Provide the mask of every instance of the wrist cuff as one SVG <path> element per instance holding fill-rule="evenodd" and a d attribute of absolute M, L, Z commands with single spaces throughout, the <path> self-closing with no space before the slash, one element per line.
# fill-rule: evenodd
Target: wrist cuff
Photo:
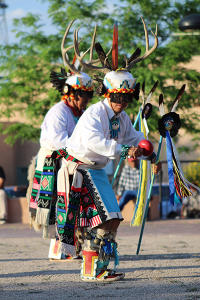
<path fill-rule="evenodd" d="M 147 160 L 150 160 L 152 164 L 153 163 L 156 163 L 156 155 L 154 151 L 150 156 L 148 156 Z"/>

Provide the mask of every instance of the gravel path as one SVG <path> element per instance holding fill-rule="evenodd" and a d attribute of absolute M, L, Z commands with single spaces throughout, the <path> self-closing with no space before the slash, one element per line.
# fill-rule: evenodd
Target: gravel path
<path fill-rule="evenodd" d="M 140 254 L 135 256 L 139 234 L 139 228 L 131 228 L 128 224 L 122 223 L 119 229 L 118 238 L 120 261 L 119 269 L 126 273 L 124 281 L 107 284 L 86 283 L 81 281 L 79 277 L 80 267 L 80 262 L 51 262 L 47 259 L 49 244 L 49 240 L 43 240 L 40 233 L 36 233 L 26 225 L 20 224 L 6 224 L 0 226 L 0 299 L 5 300 L 26 300 L 38 299 L 47 300 L 56 299 L 60 300 L 65 299 L 114 299 L 149 299 L 158 300 L 167 299 L 174 300 L 178 299 L 185 300 L 193 300 L 200 299 L 200 219 L 193 220 L 166 220 L 146 223 Z"/>

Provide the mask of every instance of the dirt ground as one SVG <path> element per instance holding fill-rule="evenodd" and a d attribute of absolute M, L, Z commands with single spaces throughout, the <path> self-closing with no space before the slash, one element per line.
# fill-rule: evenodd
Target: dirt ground
<path fill-rule="evenodd" d="M 40 233 L 36 233 L 26 225 L 20 224 L 8 224 L 0 225 L 0 299 L 4 300 L 33 299 L 51 300 L 52 299 L 60 300 L 65 299 L 109 299 L 149 299 L 158 300 L 167 299 L 174 300 L 178 299 L 185 300 L 191 300 L 200 299 L 200 219 L 195 219 L 191 220 L 167 220 L 148 222 L 145 227 L 140 253 L 137 257 L 136 252 L 140 228 L 134 228 L 125 223 L 121 223 L 118 234 L 118 238 L 120 262 L 119 269 L 126 274 L 123 281 L 108 284 L 86 283 L 80 280 L 80 262 L 52 262 L 48 260 L 49 240 L 43 240 Z"/>

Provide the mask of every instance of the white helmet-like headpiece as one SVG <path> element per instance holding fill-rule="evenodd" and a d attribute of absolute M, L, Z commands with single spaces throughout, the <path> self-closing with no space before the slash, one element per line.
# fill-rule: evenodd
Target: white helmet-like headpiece
<path fill-rule="evenodd" d="M 131 73 L 124 70 L 116 70 L 118 71 L 114 71 L 108 72 L 104 78 L 104 79 L 103 83 L 106 88 L 108 93 L 132 93 L 134 92 L 134 88 L 136 83 L 136 79 L 133 77 Z"/>

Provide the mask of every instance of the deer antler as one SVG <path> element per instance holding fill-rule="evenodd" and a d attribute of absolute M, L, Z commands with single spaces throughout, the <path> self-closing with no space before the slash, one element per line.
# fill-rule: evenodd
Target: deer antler
<path fill-rule="evenodd" d="M 101 71 L 104 73 L 106 73 L 110 71 L 111 70 L 104 66 L 103 67 L 99 67 L 95 65 L 100 60 L 93 61 L 92 59 L 93 51 L 95 43 L 96 31 L 96 25 L 93 36 L 92 41 L 90 48 L 85 51 L 82 55 L 80 55 L 78 37 L 78 30 L 75 30 L 74 33 L 74 50 L 77 58 L 82 66 L 88 69 Z M 85 62 L 83 59 L 84 57 L 90 50 L 90 58 L 89 62 Z M 106 56 L 107 58 L 109 54 L 110 52 L 110 50 Z"/>
<path fill-rule="evenodd" d="M 93 54 L 95 42 L 96 36 L 97 25 L 95 25 L 94 31 L 91 44 L 90 48 L 90 52 L 89 63 L 99 63 L 100 61 L 99 59 L 93 60 Z"/>
<path fill-rule="evenodd" d="M 73 46 L 70 46 L 66 48 L 64 46 L 66 39 L 67 36 L 71 27 L 75 20 L 75 19 L 71 21 L 67 27 L 64 35 L 62 41 L 61 45 L 61 49 L 64 65 L 65 66 L 69 68 L 72 73 L 79 74 L 80 72 L 75 67 L 73 64 L 70 64 L 69 59 L 67 53 L 69 50 L 73 48 Z"/>
<path fill-rule="evenodd" d="M 77 74 L 81 72 L 74 66 L 74 63 L 70 64 L 67 52 L 73 48 L 74 48 L 74 43 L 68 47 L 66 49 L 64 46 L 67 36 L 71 27 L 75 20 L 75 19 L 71 21 L 67 27 L 61 44 L 61 50 L 63 58 L 64 65 L 68 67 L 72 73 L 73 73 Z M 98 26 L 95 26 L 94 33 L 93 32 L 92 42 L 90 48 L 86 50 L 84 54 L 82 55 L 82 59 L 90 50 L 90 54 L 89 63 L 96 64 L 100 62 L 100 60 L 99 59 L 93 60 L 93 53 L 95 41 L 96 35 L 96 27 Z M 76 51 L 75 53 L 75 58 L 76 56 Z M 79 44 L 81 40 L 80 40 L 78 44 Z"/>
<path fill-rule="evenodd" d="M 89 62 L 93 64 L 97 64 L 97 63 L 101 62 L 100 58 L 99 58 L 95 60 L 93 60 L 93 55 L 94 47 L 96 50 L 96 45 L 95 41 L 96 37 L 96 33 L 97 25 L 95 25 L 95 27 L 92 40 L 90 48 L 90 57 Z M 106 63 L 108 59 L 108 57 L 112 50 L 112 47 L 111 47 L 107 54 L 105 56 L 105 60 L 103 65 L 107 66 L 106 65 Z"/>
<path fill-rule="evenodd" d="M 156 24 L 156 29 L 155 33 L 152 31 L 151 31 L 155 39 L 155 41 L 153 46 L 150 50 L 149 47 L 149 40 L 147 28 L 143 18 L 141 17 L 144 27 L 145 36 L 146 44 L 146 51 L 144 55 L 142 56 L 140 56 L 134 59 L 130 62 L 126 68 L 127 71 L 129 71 L 133 66 L 134 65 L 140 61 L 141 61 L 145 59 L 156 49 L 158 45 L 157 30 L 157 26 Z"/>

